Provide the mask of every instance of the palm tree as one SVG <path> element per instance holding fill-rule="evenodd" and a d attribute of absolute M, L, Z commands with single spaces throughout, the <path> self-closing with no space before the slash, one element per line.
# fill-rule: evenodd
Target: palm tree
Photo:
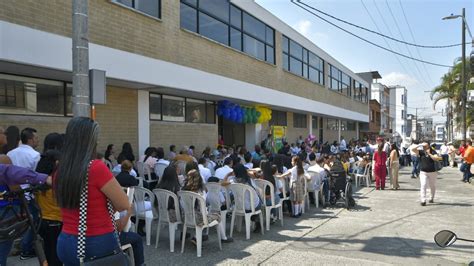
<path fill-rule="evenodd" d="M 430 96 L 433 102 L 433 110 L 436 106 L 441 100 L 450 100 L 452 104 L 452 112 L 457 114 L 461 113 L 463 106 L 457 103 L 461 102 L 463 94 L 462 93 L 462 83 L 461 79 L 462 65 L 461 58 L 455 59 L 454 65 L 441 79 L 441 84 L 435 87 L 431 92 Z M 467 125 L 471 125 L 474 121 L 474 103 L 467 103 Z M 466 58 L 466 79 L 468 82 L 471 77 L 469 58 Z M 457 116 L 455 122 L 459 127 L 462 123 L 461 116 Z M 474 83 L 467 83 L 467 90 L 474 90 Z"/>

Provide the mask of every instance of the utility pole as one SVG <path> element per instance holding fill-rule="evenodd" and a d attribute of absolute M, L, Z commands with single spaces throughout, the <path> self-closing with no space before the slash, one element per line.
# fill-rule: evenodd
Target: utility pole
<path fill-rule="evenodd" d="M 466 70 L 465 49 L 466 44 L 465 39 L 465 31 L 466 27 L 465 18 L 465 8 L 463 8 L 462 11 L 462 65 L 462 117 L 462 140 L 466 140 L 467 118 L 466 114 L 467 104 L 466 106 L 467 100 L 466 76 Z"/>
<path fill-rule="evenodd" d="M 72 43 L 73 81 L 72 104 L 73 113 L 75 117 L 80 116 L 89 117 L 91 112 L 89 82 L 89 50 L 88 27 L 88 0 L 73 0 L 72 21 Z"/>

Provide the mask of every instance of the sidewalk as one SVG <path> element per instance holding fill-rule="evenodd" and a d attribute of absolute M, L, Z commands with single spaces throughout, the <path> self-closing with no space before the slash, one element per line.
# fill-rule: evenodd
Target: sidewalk
<path fill-rule="evenodd" d="M 209 241 L 203 242 L 202 258 L 197 258 L 195 247 L 188 240 L 184 254 L 180 253 L 180 242 L 176 242 L 175 253 L 169 253 L 168 230 L 161 230 L 160 246 L 155 250 L 154 245 L 145 247 L 145 256 L 147 265 L 173 265 L 246 264 L 298 264 L 307 265 L 311 264 L 392 265 L 451 265 L 468 264 L 474 260 L 474 244 L 465 242 L 456 242 L 452 247 L 445 249 L 438 248 L 432 239 L 439 230 L 447 229 L 454 231 L 459 237 L 474 239 L 474 186 L 460 182 L 461 176 L 459 170 L 448 168 L 443 169 L 439 175 L 435 203 L 424 207 L 419 205 L 419 180 L 410 178 L 409 173 L 412 168 L 408 167 L 401 170 L 400 182 L 401 190 L 395 191 L 390 190 L 376 191 L 372 188 L 362 188 L 356 192 L 356 208 L 350 211 L 340 208 L 317 209 L 313 206 L 302 218 L 298 219 L 285 216 L 285 227 L 281 227 L 278 222 L 272 225 L 270 231 L 265 231 L 265 235 L 252 233 L 250 240 L 245 240 L 245 232 L 234 232 L 234 243 L 223 244 L 223 250 L 219 252 L 215 230 L 211 230 Z M 17 257 L 8 259 L 9 265 L 36 265 L 36 260 L 20 261 Z"/>

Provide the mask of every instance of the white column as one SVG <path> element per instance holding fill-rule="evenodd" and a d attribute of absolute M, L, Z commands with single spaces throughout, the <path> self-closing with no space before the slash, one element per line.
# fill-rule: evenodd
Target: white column
<path fill-rule="evenodd" d="M 360 139 L 360 135 L 359 124 L 361 122 L 356 122 L 356 139 Z"/>
<path fill-rule="evenodd" d="M 149 107 L 149 92 L 144 90 L 138 90 L 138 138 L 139 154 L 144 154 L 146 148 L 150 146 L 150 130 Z"/>
<path fill-rule="evenodd" d="M 342 120 L 338 119 L 338 142 L 342 141 L 341 140 L 341 121 Z"/>
<path fill-rule="evenodd" d="M 309 127 L 309 134 L 312 135 L 313 133 L 312 119 L 312 115 L 310 114 L 306 117 L 308 117 L 308 123 L 307 123 Z M 303 137 L 305 137 L 304 135 Z"/>

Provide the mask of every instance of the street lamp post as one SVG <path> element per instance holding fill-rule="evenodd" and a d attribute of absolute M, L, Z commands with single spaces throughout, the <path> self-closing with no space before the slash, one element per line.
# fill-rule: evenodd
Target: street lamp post
<path fill-rule="evenodd" d="M 462 98 L 461 103 L 463 108 L 462 109 L 462 139 L 466 141 L 467 121 L 467 97 L 466 78 L 466 74 L 465 51 L 465 45 L 466 47 L 465 35 L 466 27 L 472 39 L 472 35 L 468 26 L 467 25 L 465 17 L 465 8 L 462 9 L 462 15 L 452 15 L 442 18 L 444 20 L 462 18 L 462 59 L 462 73 L 461 77 L 462 81 Z"/>

